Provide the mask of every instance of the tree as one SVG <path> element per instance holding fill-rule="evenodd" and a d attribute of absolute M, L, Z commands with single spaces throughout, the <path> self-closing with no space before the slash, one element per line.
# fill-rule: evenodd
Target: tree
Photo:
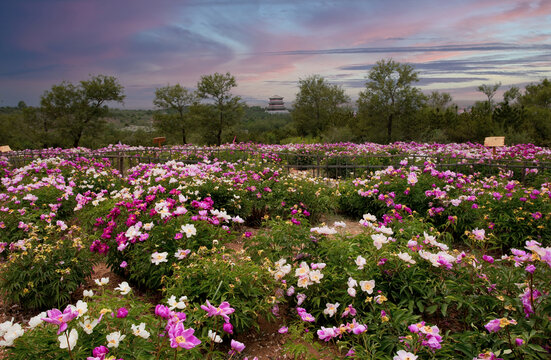
<path fill-rule="evenodd" d="M 424 97 L 418 88 L 412 87 L 413 83 L 418 81 L 418 74 L 411 65 L 398 63 L 391 59 L 387 60 L 382 59 L 373 66 L 368 75 L 365 91 L 360 92 L 358 102 L 359 114 L 360 118 L 366 119 L 377 127 L 381 120 L 386 126 L 386 142 L 391 142 L 393 129 L 395 120 L 401 120 L 406 127 L 410 125 L 406 120 L 413 120 L 415 114 L 421 108 Z"/>
<path fill-rule="evenodd" d="M 490 113 L 493 111 L 494 107 L 494 103 L 493 99 L 497 91 L 501 85 L 501 83 L 499 82 L 492 85 L 487 85 L 485 84 L 481 85 L 477 88 L 478 90 L 486 95 L 488 99 L 487 102 L 488 112 Z"/>
<path fill-rule="evenodd" d="M 503 97 L 503 101 L 508 104 L 510 104 L 516 101 L 521 97 L 521 93 L 519 88 L 515 86 L 512 86 L 511 88 L 504 92 Z"/>
<path fill-rule="evenodd" d="M 201 76 L 200 80 L 197 85 L 197 96 L 202 99 L 210 100 L 213 104 L 204 104 L 196 106 L 194 113 L 203 121 L 203 125 L 207 126 L 215 131 L 216 144 L 220 147 L 222 140 L 222 134 L 225 129 L 234 124 L 239 120 L 243 113 L 241 101 L 241 97 L 231 95 L 231 88 L 238 86 L 235 79 L 228 71 L 225 75 L 217 73 L 210 75 Z M 213 109 L 216 115 L 214 119 L 211 117 L 212 111 Z"/>
<path fill-rule="evenodd" d="M 106 102 L 111 101 L 122 102 L 125 97 L 123 94 L 123 87 L 120 85 L 115 77 L 102 75 L 92 77 L 88 80 L 82 81 L 77 85 L 66 82 L 52 86 L 51 90 L 45 92 L 41 99 L 41 103 L 40 112 L 59 130 L 65 132 L 67 136 L 71 139 L 73 147 L 78 147 L 83 133 L 101 125 L 100 118 L 104 116 L 108 113 L 108 108 Z M 47 132 L 50 130 L 48 121 L 44 121 L 44 131 Z"/>
<path fill-rule="evenodd" d="M 155 94 L 155 98 L 153 102 L 155 106 L 168 112 L 164 114 L 154 114 L 154 125 L 159 129 L 168 133 L 178 130 L 181 133 L 183 144 L 187 144 L 186 129 L 190 127 L 190 118 L 187 114 L 191 105 L 196 101 L 196 95 L 178 84 L 174 86 L 168 86 L 156 89 Z"/>
<path fill-rule="evenodd" d="M 351 112 L 349 107 L 345 105 L 350 101 L 350 97 L 346 95 L 344 91 L 340 86 L 329 84 L 324 78 L 319 75 L 314 75 L 299 80 L 299 88 L 292 112 L 292 117 L 299 134 L 303 136 L 310 135 L 315 137 L 320 135 L 329 128 L 346 125 L 347 118 Z"/>
<path fill-rule="evenodd" d="M 537 84 L 530 84 L 526 86 L 524 95 L 520 96 L 520 100 L 521 104 L 528 106 L 533 106 L 537 107 L 551 110 L 551 81 L 546 78 L 541 83 Z"/>
<path fill-rule="evenodd" d="M 427 101 L 427 105 L 435 111 L 437 112 L 441 112 L 445 110 L 451 103 L 452 101 L 452 97 L 449 93 L 445 92 L 432 91 L 430 95 L 428 96 Z"/>
<path fill-rule="evenodd" d="M 520 96 L 519 99 L 520 104 L 526 108 L 526 126 L 532 134 L 532 137 L 536 143 L 548 146 L 551 144 L 551 81 L 548 79 L 544 79 L 540 82 L 542 83 L 530 84 L 526 86 L 524 95 Z"/>

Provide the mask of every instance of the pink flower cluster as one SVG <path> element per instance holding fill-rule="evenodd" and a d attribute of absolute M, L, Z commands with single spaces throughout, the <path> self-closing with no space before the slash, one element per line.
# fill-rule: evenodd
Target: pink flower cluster
<path fill-rule="evenodd" d="M 408 330 L 413 333 L 418 335 L 417 341 L 421 343 L 421 345 L 429 348 L 433 350 L 440 349 L 441 347 L 441 343 L 443 340 L 440 334 L 440 329 L 436 326 L 429 326 L 423 321 L 415 324 L 408 325 Z"/>

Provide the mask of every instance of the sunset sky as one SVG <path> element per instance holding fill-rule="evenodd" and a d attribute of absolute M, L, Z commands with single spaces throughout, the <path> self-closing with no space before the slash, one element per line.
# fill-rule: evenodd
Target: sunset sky
<path fill-rule="evenodd" d="M 425 92 L 436 90 L 450 92 L 457 103 L 466 103 L 485 98 L 476 89 L 477 85 L 501 82 L 503 91 L 515 84 L 522 86 L 551 76 L 551 0 L 367 0 L 363 1 L 213 0 L 1 0 L 0 8 L 0 106 L 15 106 L 21 99 L 30 105 L 37 105 L 43 92 L 64 80 L 76 82 L 97 74 L 115 75 L 126 90 L 125 108 L 151 108 L 155 87 L 178 84 L 194 89 L 201 75 L 229 71 L 237 78 L 238 86 L 233 92 L 250 104 L 259 104 L 273 94 L 284 96 L 286 102 L 292 102 L 297 91 L 297 79 L 319 73 L 332 83 L 340 84 L 354 100 L 364 85 L 368 71 L 377 60 L 388 58 L 412 64 L 419 73 L 419 87 Z"/>

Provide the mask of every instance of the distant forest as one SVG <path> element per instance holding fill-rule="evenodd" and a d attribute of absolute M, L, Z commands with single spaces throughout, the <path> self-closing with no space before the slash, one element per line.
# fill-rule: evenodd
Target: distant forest
<path fill-rule="evenodd" d="M 122 103 L 125 98 L 123 88 L 114 77 L 100 75 L 76 84 L 64 82 L 45 92 L 38 107 L 29 107 L 22 101 L 15 107 L 0 107 L 0 145 L 8 145 L 13 149 L 80 146 L 95 148 L 117 143 L 132 145 L 153 146 L 153 137 L 166 137 L 166 145 L 189 143 L 201 145 L 231 142 L 287 143 L 310 142 L 370 142 L 387 143 L 397 141 L 436 142 L 483 142 L 486 136 L 506 136 L 506 144 L 527 143 L 551 147 L 551 81 L 544 79 L 540 83 L 529 84 L 523 89 L 511 87 L 505 91 L 502 102 L 496 101 L 495 96 L 501 84 L 483 84 L 476 89 L 486 98 L 465 110 L 458 108 L 449 93 L 433 92 L 427 96 L 414 86 L 419 76 L 410 65 L 397 63 L 392 60 L 381 60 L 369 71 L 365 86 L 354 105 L 340 86 L 332 84 L 317 74 L 299 80 L 299 89 L 288 113 L 273 114 L 258 106 L 249 106 L 231 94 L 231 89 L 238 85 L 230 73 L 201 76 L 195 92 L 178 85 L 158 88 L 152 101 L 157 110 L 123 110 L 106 107 L 106 103 L 117 102 Z"/>

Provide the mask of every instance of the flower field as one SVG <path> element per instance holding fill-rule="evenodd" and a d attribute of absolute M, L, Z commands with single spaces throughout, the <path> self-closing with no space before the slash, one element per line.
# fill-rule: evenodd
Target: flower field
<path fill-rule="evenodd" d="M 475 144 L 433 144 L 397 143 L 388 145 L 366 144 L 281 145 L 229 144 L 219 148 L 174 147 L 157 150 L 119 145 L 97 150 L 77 149 L 19 153 L 22 164 L 0 158 L 0 296 L 5 304 L 16 304 L 33 316 L 23 322 L 7 321 L 0 323 L 0 344 L 6 359 L 253 359 L 256 355 L 245 339 L 247 334 L 261 334 L 267 321 L 276 323 L 283 350 L 268 358 L 447 359 L 548 359 L 551 355 L 551 184 L 551 150 L 526 144 L 492 150 Z M 328 169 L 337 169 L 335 158 L 366 165 L 364 171 L 348 176 L 314 177 L 310 169 L 289 171 L 290 162 L 301 157 L 303 166 L 321 163 Z M 157 151 L 154 162 L 133 162 L 122 174 L 109 154 L 123 151 L 140 153 Z M 113 286 L 111 278 L 90 278 L 97 264 L 106 264 L 121 281 Z"/>

